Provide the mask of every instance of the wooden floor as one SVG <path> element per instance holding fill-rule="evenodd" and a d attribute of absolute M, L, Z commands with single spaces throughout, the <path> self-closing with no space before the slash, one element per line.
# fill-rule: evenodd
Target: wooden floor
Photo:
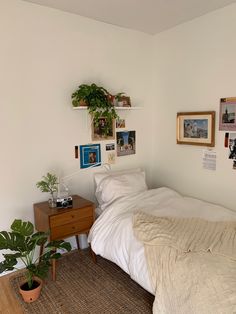
<path fill-rule="evenodd" d="M 13 291 L 11 289 L 9 283 L 9 278 L 14 274 L 8 274 L 10 275 L 1 276 L 0 279 L 0 314 L 23 314 L 23 312 L 20 305 L 15 296 Z"/>

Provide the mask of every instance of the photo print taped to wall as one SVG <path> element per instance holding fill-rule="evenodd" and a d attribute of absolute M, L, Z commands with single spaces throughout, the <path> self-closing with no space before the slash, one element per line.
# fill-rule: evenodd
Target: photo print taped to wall
<path fill-rule="evenodd" d="M 116 132 L 117 144 L 117 156 L 123 156 L 135 154 L 136 150 L 136 132 L 134 131 L 124 131 L 122 132 Z"/>
<path fill-rule="evenodd" d="M 220 107 L 219 126 L 219 130 L 230 131 L 236 131 L 236 97 L 232 97 L 230 98 L 221 98 L 220 101 Z"/>
<path fill-rule="evenodd" d="M 229 133 L 229 159 L 234 159 L 235 161 L 236 157 L 236 133 Z"/>

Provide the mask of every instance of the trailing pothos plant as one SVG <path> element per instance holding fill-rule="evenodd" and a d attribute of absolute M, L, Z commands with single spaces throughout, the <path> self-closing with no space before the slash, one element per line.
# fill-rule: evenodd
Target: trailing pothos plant
<path fill-rule="evenodd" d="M 71 244 L 62 240 L 58 241 L 52 241 L 46 244 L 48 236 L 48 233 L 42 232 L 34 232 L 34 227 L 32 223 L 28 221 L 26 222 L 19 219 L 15 219 L 11 226 L 11 231 L 0 231 L 0 250 L 9 250 L 13 252 L 12 254 L 7 253 L 3 254 L 4 260 L 0 264 L 0 273 L 17 269 L 18 260 L 22 261 L 26 268 L 26 277 L 29 290 L 33 287 L 34 276 L 43 279 L 47 276 L 52 259 L 57 259 L 61 257 L 61 253 L 57 252 L 57 249 L 68 251 L 71 251 Z M 42 245 L 44 245 L 44 249 L 41 256 L 35 257 L 35 252 L 37 247 Z"/>
<path fill-rule="evenodd" d="M 95 127 L 99 127 L 100 121 L 102 117 L 106 122 L 102 130 L 104 136 L 107 136 L 112 128 L 113 120 L 119 117 L 115 109 L 113 102 L 114 96 L 104 88 L 98 86 L 94 83 L 90 85 L 84 84 L 80 85 L 76 91 L 71 95 L 72 101 L 72 106 L 77 107 L 83 105 L 87 105 L 88 111 L 92 117 L 92 122 Z"/>

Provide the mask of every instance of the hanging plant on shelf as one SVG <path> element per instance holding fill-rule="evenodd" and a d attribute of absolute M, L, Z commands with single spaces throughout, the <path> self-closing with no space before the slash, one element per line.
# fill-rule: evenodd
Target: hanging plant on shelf
<path fill-rule="evenodd" d="M 101 119 L 102 118 L 106 120 L 106 123 L 102 130 L 104 136 L 107 136 L 112 128 L 113 120 L 119 118 L 113 103 L 115 97 L 104 88 L 97 86 L 94 82 L 90 85 L 84 84 L 80 85 L 76 91 L 71 95 L 72 101 L 72 106 L 77 107 L 87 105 L 88 111 L 92 117 L 92 122 L 94 125 L 94 127 L 98 127 Z"/>

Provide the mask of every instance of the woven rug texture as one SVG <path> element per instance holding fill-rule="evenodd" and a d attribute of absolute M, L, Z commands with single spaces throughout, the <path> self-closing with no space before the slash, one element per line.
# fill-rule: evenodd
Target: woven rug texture
<path fill-rule="evenodd" d="M 11 280 L 11 286 L 22 306 L 24 313 L 31 314 L 95 314 L 105 313 L 109 314 L 134 313 L 146 314 L 147 313 L 152 313 L 152 304 L 154 300 L 153 296 L 143 289 L 115 264 L 106 260 L 101 257 L 97 256 L 97 264 L 94 263 L 88 250 L 82 250 L 80 251 L 74 251 L 61 258 L 57 263 L 57 279 L 55 282 L 50 279 L 46 280 L 43 287 L 40 298 L 35 302 L 28 304 L 23 301 L 18 291 L 19 284 L 22 282 L 22 275 L 15 276 Z"/>

